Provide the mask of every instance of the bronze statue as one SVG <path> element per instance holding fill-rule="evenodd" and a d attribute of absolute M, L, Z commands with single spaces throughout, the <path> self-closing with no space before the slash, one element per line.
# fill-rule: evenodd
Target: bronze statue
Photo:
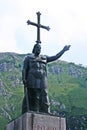
<path fill-rule="evenodd" d="M 48 90 L 47 75 L 46 64 L 50 62 L 54 61 L 61 57 L 65 51 L 69 50 L 70 46 L 71 45 L 66 46 L 57 54 L 53 56 L 49 56 L 41 55 L 40 56 L 41 48 L 40 44 L 36 43 L 38 44 L 35 44 L 33 49 L 32 54 L 29 54 L 25 57 L 23 65 L 22 76 L 23 81 L 24 85 L 24 96 L 22 108 L 22 113 L 24 113 L 28 111 L 33 111 L 46 113 L 50 113 L 50 105 L 48 95 Z"/>
<path fill-rule="evenodd" d="M 24 60 L 23 65 L 22 74 L 22 78 L 24 86 L 24 97 L 22 107 L 22 114 L 29 111 L 33 111 L 46 113 L 50 113 L 50 105 L 48 95 L 48 87 L 47 76 L 47 72 L 46 67 L 47 63 L 54 61 L 61 57 L 65 51 L 69 50 L 70 46 L 70 45 L 64 47 L 59 53 L 54 56 L 48 57 L 50 56 L 40 55 L 41 49 L 41 47 L 40 42 L 41 44 L 40 37 L 40 28 L 43 28 L 48 30 L 49 32 L 49 26 L 45 26 L 40 24 L 40 17 L 41 13 L 39 12 L 37 12 L 37 23 L 32 22 L 29 20 L 27 21 L 28 25 L 30 25 L 29 24 L 37 27 L 37 40 L 35 45 L 34 46 L 32 53 L 27 55 Z"/>

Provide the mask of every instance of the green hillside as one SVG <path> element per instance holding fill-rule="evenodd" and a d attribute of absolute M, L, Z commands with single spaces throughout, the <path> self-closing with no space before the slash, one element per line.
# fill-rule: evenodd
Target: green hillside
<path fill-rule="evenodd" d="M 87 114 L 87 83 L 87 69 L 81 66 L 73 64 L 74 63 L 68 63 L 59 61 L 58 63 L 58 61 L 54 63 L 48 65 L 49 78 L 49 94 L 51 99 L 55 101 L 53 102 L 59 102 L 59 105 L 54 105 L 57 111 L 62 111 L 62 109 L 70 115 L 78 115 Z M 51 108 L 54 110 L 54 107 Z"/>
<path fill-rule="evenodd" d="M 52 113 L 57 115 L 66 116 L 67 118 L 67 130 L 75 130 L 71 127 L 73 120 L 73 118 L 75 118 L 74 120 L 78 118 L 79 122 L 83 122 L 83 124 L 81 127 L 87 128 L 86 123 L 87 125 L 87 116 L 86 118 L 87 112 L 87 68 L 82 66 L 83 65 L 76 65 L 73 63 L 69 63 L 62 61 L 58 61 L 48 64 L 47 68 L 48 74 L 49 91 L 49 95 L 51 106 L 51 111 Z M 21 74 L 22 64 L 25 54 L 7 53 L 0 53 L 0 107 L 0 130 L 4 130 L 5 125 L 10 121 L 16 118 L 21 115 L 21 109 L 23 97 L 23 87 Z M 80 130 L 80 126 L 79 125 L 79 130 Z M 84 117 L 84 121 L 83 119 L 82 117 Z M 84 130 L 86 129 L 81 129 Z M 72 119 L 72 123 L 71 121 Z"/>

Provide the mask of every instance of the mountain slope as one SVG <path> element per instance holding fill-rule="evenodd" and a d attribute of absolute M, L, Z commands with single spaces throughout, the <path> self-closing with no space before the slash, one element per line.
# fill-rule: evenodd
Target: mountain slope
<path fill-rule="evenodd" d="M 76 65 L 72 63 L 68 63 L 59 61 L 60 62 L 55 62 L 50 65 L 48 65 L 49 69 L 48 67 L 49 73 L 49 83 L 50 87 L 49 85 L 50 97 L 51 95 L 52 99 L 54 99 L 60 102 L 59 108 L 57 105 L 57 110 L 59 110 L 60 112 L 61 107 L 62 106 L 60 105 L 64 105 L 64 111 L 65 111 L 72 115 L 77 114 L 77 115 L 80 114 L 86 114 L 87 112 L 87 107 L 86 103 L 87 99 L 87 69 L 81 66 Z M 62 102 L 64 104 L 61 104 Z"/>
<path fill-rule="evenodd" d="M 76 116 L 87 115 L 87 68 L 84 67 L 80 65 L 76 65 L 73 63 L 68 63 L 63 61 L 59 61 L 58 59 L 58 61 L 51 63 L 47 65 L 48 76 L 49 88 L 49 95 L 51 106 L 51 112 L 58 115 L 65 115 L 69 117 Z M 17 117 L 20 116 L 23 97 L 23 87 L 21 73 L 22 63 L 25 55 L 24 54 L 8 53 L 0 53 L 0 107 L 0 130 L 3 130 L 3 128 L 7 123 L 7 122 L 12 120 Z M 69 123 L 69 119 L 68 117 L 68 121 Z"/>

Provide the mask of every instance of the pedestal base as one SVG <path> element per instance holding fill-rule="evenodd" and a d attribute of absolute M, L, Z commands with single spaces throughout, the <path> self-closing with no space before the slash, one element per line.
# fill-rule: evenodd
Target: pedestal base
<path fill-rule="evenodd" d="M 17 119 L 16 119 L 8 124 L 5 129 L 6 130 L 66 130 L 66 119 L 62 117 L 53 116 L 44 114 L 28 113 L 26 113 L 22 115 Z"/>

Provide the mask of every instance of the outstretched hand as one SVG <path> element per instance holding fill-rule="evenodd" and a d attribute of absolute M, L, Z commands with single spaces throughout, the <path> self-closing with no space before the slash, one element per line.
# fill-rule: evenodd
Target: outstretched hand
<path fill-rule="evenodd" d="M 71 45 L 68 45 L 64 46 L 63 50 L 65 51 L 70 50 L 68 49 L 72 46 Z"/>

